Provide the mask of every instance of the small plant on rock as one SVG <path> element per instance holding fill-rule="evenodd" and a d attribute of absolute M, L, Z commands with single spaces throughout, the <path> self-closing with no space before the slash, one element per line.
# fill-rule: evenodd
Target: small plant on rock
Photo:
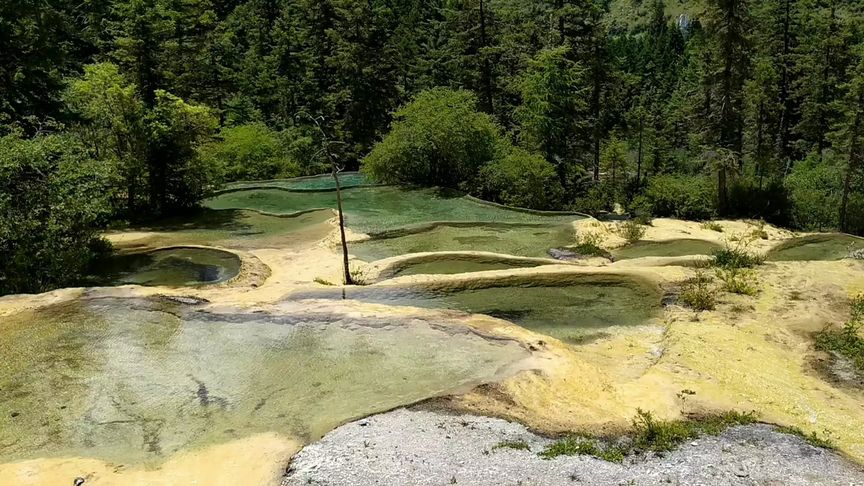
<path fill-rule="evenodd" d="M 760 265 L 764 262 L 764 256 L 753 253 L 748 249 L 753 239 L 746 237 L 733 237 L 728 240 L 722 249 L 715 250 L 712 254 L 711 266 L 725 268 L 751 268 L 755 266 Z"/>
<path fill-rule="evenodd" d="M 365 269 L 361 267 L 357 266 L 352 266 L 349 271 L 353 285 L 357 285 L 364 286 L 369 284 Z"/>
<path fill-rule="evenodd" d="M 646 231 L 646 227 L 635 220 L 629 220 L 619 225 L 616 228 L 618 234 L 630 244 L 634 243 L 640 240 L 644 237 Z"/>
<path fill-rule="evenodd" d="M 700 270 L 694 277 L 686 281 L 679 296 L 679 300 L 686 306 L 696 311 L 714 310 L 716 306 L 716 295 L 717 291 L 713 285 L 710 277 Z"/>
<path fill-rule="evenodd" d="M 736 294 L 752 296 L 756 295 L 758 292 L 756 273 L 753 269 L 737 268 L 727 268 L 722 267 L 715 269 L 715 274 L 719 280 L 723 282 L 723 289 L 728 292 Z"/>
<path fill-rule="evenodd" d="M 723 232 L 723 227 L 718 222 L 714 221 L 704 221 L 700 226 L 704 229 L 713 231 L 718 232 Z"/>
<path fill-rule="evenodd" d="M 576 244 L 571 248 L 578 254 L 586 256 L 597 256 L 607 258 L 610 256 L 608 251 L 607 251 L 600 246 L 603 241 L 603 237 L 600 233 L 583 232 L 576 235 Z"/>
<path fill-rule="evenodd" d="M 825 330 L 816 335 L 816 347 L 823 351 L 836 353 L 850 360 L 859 371 L 864 372 L 864 339 L 861 335 L 861 331 L 864 326 L 864 295 L 860 295 L 852 299 L 850 317 L 840 330 Z"/>

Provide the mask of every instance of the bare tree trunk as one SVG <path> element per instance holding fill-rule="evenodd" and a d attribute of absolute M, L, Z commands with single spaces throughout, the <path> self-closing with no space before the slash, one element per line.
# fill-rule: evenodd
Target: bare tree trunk
<path fill-rule="evenodd" d="M 335 162 L 331 158 L 332 170 L 332 175 L 335 183 L 337 199 L 337 203 L 341 243 L 343 258 L 343 276 L 344 284 L 349 285 L 353 285 L 354 283 L 350 272 L 349 263 L 349 258 L 345 233 L 344 226 L 344 221 L 342 205 L 341 190 L 338 177 L 338 170 Z"/>

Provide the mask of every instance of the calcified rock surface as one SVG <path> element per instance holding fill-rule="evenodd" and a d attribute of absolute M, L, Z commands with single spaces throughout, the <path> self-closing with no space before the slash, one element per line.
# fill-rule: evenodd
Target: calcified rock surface
<path fill-rule="evenodd" d="M 669 454 L 630 458 L 620 465 L 585 456 L 562 456 L 545 460 L 537 454 L 555 441 L 532 434 L 523 426 L 498 419 L 468 415 L 458 416 L 402 409 L 343 425 L 317 443 L 303 449 L 291 462 L 282 486 L 320 485 L 363 486 L 371 484 L 433 486 L 448 484 L 487 486 L 510 485 L 545 486 L 583 484 L 611 486 L 623 485 L 692 484 L 731 485 L 781 484 L 791 486 L 864 484 L 864 470 L 832 452 L 809 445 L 798 437 L 779 433 L 774 427 L 760 424 L 734 427 L 717 436 L 697 438 Z"/>
<path fill-rule="evenodd" d="M 450 411 L 504 418 L 543 433 L 602 433 L 627 428 L 639 407 L 662 419 L 676 419 L 693 412 L 755 411 L 763 422 L 796 427 L 832 441 L 842 455 L 864 463 L 864 395 L 858 378 L 836 379 L 837 362 L 813 348 L 813 334 L 848 318 L 848 297 L 864 291 L 864 261 L 848 258 L 847 240 L 823 236 L 806 240 L 803 255 L 825 255 L 824 261 L 770 261 L 755 270 L 759 291 L 754 297 L 721 293 L 716 310 L 696 313 L 675 304 L 674 294 L 708 257 L 686 253 L 753 236 L 750 251 L 766 253 L 802 235 L 748 222 L 720 221 L 721 233 L 692 222 L 658 219 L 647 230 L 641 245 L 628 249 L 615 224 L 565 215 L 502 214 L 509 210 L 462 199 L 442 203 L 425 193 L 420 214 L 389 210 L 378 235 L 368 229 L 378 221 L 372 201 L 347 221 L 349 242 L 365 242 L 391 258 L 377 262 L 356 243 L 351 267 L 373 285 L 344 291 L 348 299 L 409 288 L 457 298 L 457 308 L 486 313 L 497 318 L 438 308 L 404 307 L 415 303 L 341 300 L 338 236 L 330 209 L 296 213 L 315 204 L 303 195 L 280 198 L 285 191 L 271 190 L 263 201 L 292 214 L 280 216 L 238 209 L 208 212 L 201 221 L 182 222 L 108 235 L 122 251 L 137 251 L 175 245 L 200 245 L 234 251 L 243 260 L 238 277 L 207 287 L 124 287 L 96 289 L 65 289 L 43 294 L 0 297 L 0 341 L 16 353 L 40 355 L 40 347 L 13 338 L 39 328 L 25 314 L 92 298 L 142 299 L 170 295 L 206 313 L 287 314 L 326 310 L 348 324 L 339 331 L 356 338 L 351 322 L 379 321 L 407 325 L 386 334 L 413 342 L 411 346 L 366 346 L 360 356 L 408 364 L 420 354 L 393 360 L 394 349 L 438 349 L 444 359 L 450 348 L 475 356 L 475 350 L 510 342 L 519 352 L 503 360 L 514 365 L 486 366 L 482 376 L 470 377 L 456 386 L 411 387 L 411 396 L 394 393 L 388 403 L 318 422 L 314 434 L 276 413 L 263 425 L 250 414 L 250 428 L 228 427 L 218 430 L 219 439 L 185 443 L 165 427 L 164 443 L 180 444 L 147 461 L 113 460 L 94 451 L 62 451 L 47 446 L 42 453 L 18 454 L 23 444 L 55 444 L 51 434 L 0 441 L 0 484 L 50 485 L 69 484 L 78 476 L 89 485 L 278 484 L 291 455 L 342 422 L 435 395 L 450 394 L 438 402 Z M 553 322 L 525 305 L 540 287 L 570 286 L 564 298 L 549 297 L 546 308 L 573 307 L 581 299 L 596 310 L 616 289 L 593 284 L 591 293 L 583 296 L 571 285 L 580 281 L 637 282 L 656 303 L 649 313 L 627 312 L 626 301 L 597 327 L 585 334 L 587 312 L 570 309 Z M 216 324 L 177 325 L 179 332 L 160 334 L 169 351 L 199 346 L 215 383 L 237 377 L 219 366 L 233 362 L 211 352 L 261 337 L 270 324 Z M 554 234 L 550 248 L 581 233 L 596 233 L 610 254 L 629 254 L 627 259 L 586 258 L 571 262 L 551 261 L 541 240 Z M 129 361 L 134 352 L 153 352 L 154 325 L 127 326 L 112 354 L 116 362 L 127 362 L 126 376 L 148 379 L 146 370 Z M 0 380 L 39 390 L 63 390 L 62 383 L 39 379 L 39 369 L 8 360 L 0 364 Z M 293 347 L 276 338 L 257 352 L 234 350 L 235 358 L 251 363 Z M 179 393 L 196 423 L 201 400 L 195 381 L 186 379 Z M 79 376 L 81 369 L 61 374 L 74 360 L 41 361 L 42 370 L 62 377 Z M 88 413 L 51 413 L 67 424 L 83 423 L 106 407 Z M 183 336 L 206 335 L 221 326 L 236 333 L 236 339 L 212 338 L 185 341 Z M 449 216 L 460 222 L 399 229 L 401 225 Z M 383 201 L 406 201 L 394 188 L 371 192 Z M 291 391 L 307 401 L 322 387 L 311 384 Z M 0 428 L 25 416 L 11 408 L 0 420 Z M 297 300 L 335 291 L 337 300 Z M 447 261 L 456 261 L 471 273 L 451 273 Z M 91 341 L 57 339 L 56 354 L 71 343 Z M 98 364 L 85 352 L 80 361 L 87 370 Z M 496 224 L 474 225 L 467 220 L 479 215 Z M 123 447 L 145 449 L 145 441 L 132 439 Z M 526 468 L 550 466 L 526 456 Z M 272 369 L 254 376 L 292 377 Z M 447 346 L 448 339 L 471 343 L 467 347 Z M 203 419 L 218 422 L 226 407 Z M 797 470 L 791 470 L 784 485 L 798 480 Z M 348 367 L 341 377 L 348 384 L 354 376 Z M 315 410 L 322 402 L 312 401 L 301 409 Z M 372 337 L 382 330 L 358 326 Z M 69 333 L 77 330 L 75 319 L 66 322 Z M 420 271 L 395 271 L 417 263 Z M 31 395 L 15 394 L 13 400 L 33 400 Z M 150 364 L 169 363 L 154 354 Z M 423 255 L 403 256 L 401 252 L 424 251 Z M 82 434 L 99 444 L 101 435 Z M 513 323 L 530 323 L 537 333 Z M 373 399 L 377 389 L 372 384 L 366 390 Z M 110 318 L 98 331 L 111 330 Z M 813 462 L 835 456 L 813 455 Z M 427 337 L 441 346 L 426 347 Z M 241 195 L 222 198 L 226 205 Z M 770 450 L 773 438 L 760 444 Z M 291 208 L 290 198 L 304 203 Z"/>

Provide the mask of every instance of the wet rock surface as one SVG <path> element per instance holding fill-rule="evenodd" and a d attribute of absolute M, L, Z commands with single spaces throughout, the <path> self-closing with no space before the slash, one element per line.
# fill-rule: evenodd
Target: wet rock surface
<path fill-rule="evenodd" d="M 628 458 L 620 465 L 585 456 L 563 456 L 546 461 L 537 454 L 553 441 L 530 432 L 521 425 L 487 417 L 447 415 L 433 412 L 401 409 L 347 424 L 326 435 L 322 440 L 305 448 L 292 461 L 282 485 L 431 485 L 454 484 L 481 485 L 566 485 L 580 484 L 603 485 L 703 484 L 710 485 L 864 485 L 864 471 L 833 452 L 812 446 L 798 437 L 780 433 L 775 427 L 762 424 L 734 427 L 717 436 L 700 437 L 663 456 L 653 455 Z M 506 448 L 505 443 L 524 444 L 528 449 Z"/>

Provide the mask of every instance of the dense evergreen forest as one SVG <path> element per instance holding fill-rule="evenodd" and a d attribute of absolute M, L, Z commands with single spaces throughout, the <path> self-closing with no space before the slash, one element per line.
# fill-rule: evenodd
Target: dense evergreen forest
<path fill-rule="evenodd" d="M 337 141 L 339 163 L 385 182 L 454 187 L 494 201 L 541 209 L 571 209 L 594 213 L 622 208 L 637 217 L 668 216 L 695 219 L 734 217 L 758 218 L 794 228 L 864 233 L 864 5 L 858 0 L 657 0 L 81 0 L 3 0 L 0 13 L 0 293 L 42 290 L 77 281 L 93 257 L 110 249 L 97 235 L 102 228 L 177 214 L 191 209 L 224 181 L 302 176 L 329 170 L 322 138 Z"/>

